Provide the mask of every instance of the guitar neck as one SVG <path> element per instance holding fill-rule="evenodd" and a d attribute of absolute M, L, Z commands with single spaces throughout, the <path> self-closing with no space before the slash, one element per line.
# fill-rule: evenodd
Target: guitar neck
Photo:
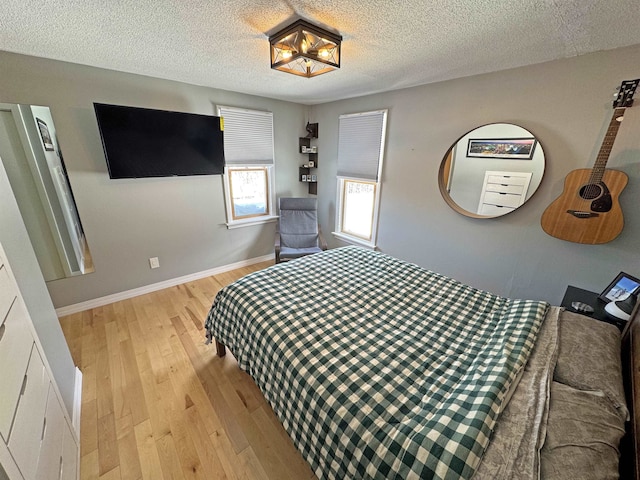
<path fill-rule="evenodd" d="M 624 107 L 615 109 L 610 122 L 591 174 L 589 183 L 594 184 L 601 183 L 609 157 L 623 117 L 625 109 Z"/>

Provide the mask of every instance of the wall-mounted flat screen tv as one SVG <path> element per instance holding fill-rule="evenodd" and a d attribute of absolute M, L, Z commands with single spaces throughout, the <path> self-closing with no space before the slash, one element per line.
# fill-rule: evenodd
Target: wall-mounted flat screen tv
<path fill-rule="evenodd" d="M 110 178 L 114 179 L 131 178 L 206 175 L 218 175 L 223 173 L 224 165 L 223 126 L 220 117 L 215 116 L 94 103 L 94 107 L 101 136 Z"/>

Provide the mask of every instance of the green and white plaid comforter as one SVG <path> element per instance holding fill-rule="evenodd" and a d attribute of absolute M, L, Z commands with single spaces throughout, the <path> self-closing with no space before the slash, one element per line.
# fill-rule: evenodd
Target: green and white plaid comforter
<path fill-rule="evenodd" d="M 253 377 L 296 445 L 320 479 L 345 479 L 470 478 L 478 466 L 510 387 L 528 359 L 548 306 L 545 302 L 511 300 L 480 291 L 443 276 L 383 254 L 355 247 L 347 247 L 320 253 L 253 273 L 222 289 L 216 297 L 206 322 L 207 335 L 225 344 L 238 360 L 239 366 Z"/>

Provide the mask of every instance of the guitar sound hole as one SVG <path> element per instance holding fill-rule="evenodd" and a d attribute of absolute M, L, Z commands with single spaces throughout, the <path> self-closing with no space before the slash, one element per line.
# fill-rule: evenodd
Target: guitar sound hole
<path fill-rule="evenodd" d="M 597 184 L 589 184 L 581 187 L 579 194 L 582 199 L 589 200 L 593 200 L 601 196 L 603 192 L 603 190 L 601 186 Z"/>

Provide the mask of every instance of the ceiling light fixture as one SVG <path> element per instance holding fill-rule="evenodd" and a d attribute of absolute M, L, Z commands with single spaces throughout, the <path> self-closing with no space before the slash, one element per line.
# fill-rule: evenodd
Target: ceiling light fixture
<path fill-rule="evenodd" d="M 269 37 L 271 62 L 271 68 L 285 72 L 309 78 L 340 68 L 340 60 L 342 36 L 333 33 L 300 19 Z"/>

